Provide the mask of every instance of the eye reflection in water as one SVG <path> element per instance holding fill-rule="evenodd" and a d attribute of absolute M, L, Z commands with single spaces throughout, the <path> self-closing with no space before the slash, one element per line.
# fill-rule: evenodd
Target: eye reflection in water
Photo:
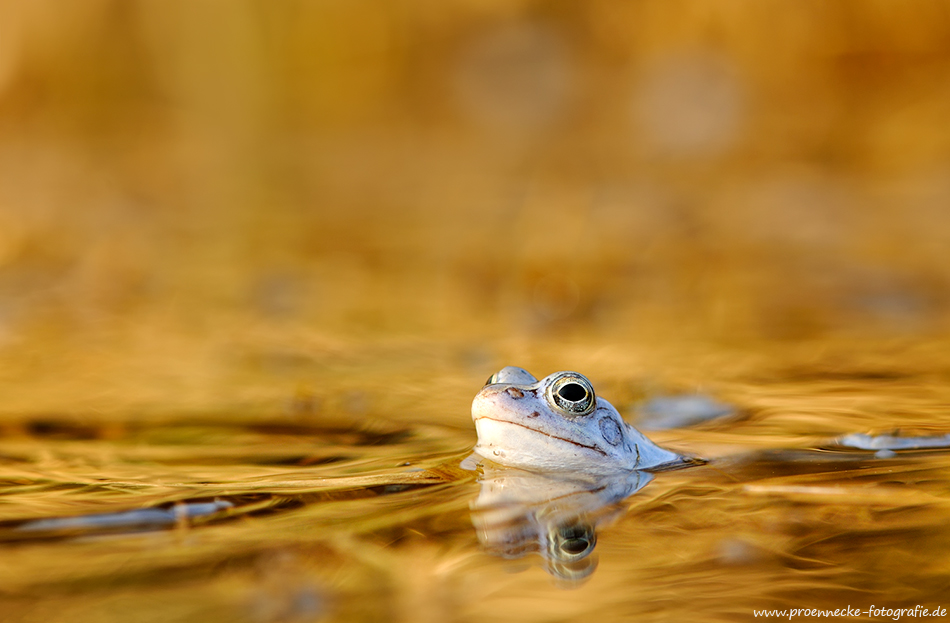
<path fill-rule="evenodd" d="M 597 567 L 597 558 L 593 555 L 597 540 L 596 529 L 623 513 L 621 501 L 643 488 L 653 477 L 647 472 L 633 471 L 613 476 L 590 476 L 579 474 L 542 474 L 497 465 L 487 460 L 472 456 L 462 465 L 479 471 L 480 490 L 478 497 L 472 504 L 472 522 L 481 545 L 488 553 L 508 559 L 517 559 L 533 553 L 541 555 L 546 571 L 567 586 L 577 586 L 590 577 Z"/>

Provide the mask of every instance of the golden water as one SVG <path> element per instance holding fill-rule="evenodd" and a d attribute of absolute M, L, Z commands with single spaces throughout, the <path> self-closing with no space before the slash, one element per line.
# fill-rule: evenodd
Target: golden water
<path fill-rule="evenodd" d="M 468 621 L 629 620 L 731 620 L 752 618 L 752 609 L 943 605 L 950 580 L 950 451 L 907 451 L 879 460 L 872 453 L 830 448 L 834 436 L 849 432 L 943 433 L 950 430 L 950 360 L 936 343 L 826 341 L 776 348 L 706 344 L 675 348 L 652 345 L 595 343 L 575 336 L 552 348 L 540 345 L 528 356 L 517 342 L 477 347 L 411 340 L 365 350 L 360 389 L 340 389 L 349 373 L 344 364 L 325 364 L 319 388 L 301 391 L 281 408 L 243 406 L 198 413 L 35 415 L 6 419 L 0 452 L 3 462 L 0 597 L 6 620 L 78 621 L 302 621 L 317 620 Z M 544 372 L 573 364 L 628 413 L 646 395 L 700 389 L 736 405 L 739 414 L 724 421 L 652 434 L 661 444 L 713 460 L 704 466 L 660 474 L 599 529 L 593 574 L 573 585 L 548 574 L 540 554 L 507 560 L 481 549 L 470 515 L 479 488 L 473 473 L 458 468 L 475 440 L 466 405 L 488 371 L 510 361 Z M 232 503 L 227 509 L 150 530 L 85 526 L 22 530 L 27 520 L 216 501 Z"/>
<path fill-rule="evenodd" d="M 950 16 L 942 0 L 902 2 L 504 1 L 444 3 L 409 0 L 89 0 L 71 3 L 0 0 L 0 621 L 60 622 L 495 621 L 745 620 L 768 608 L 950 607 L 950 451 L 901 451 L 890 458 L 832 445 L 846 433 L 950 433 L 950 90 Z M 541 374 L 579 370 L 630 420 L 651 396 L 700 393 L 736 406 L 734 418 L 649 434 L 663 445 L 710 460 L 707 465 L 658 475 L 638 493 L 597 513 L 597 545 L 583 570 L 553 565 L 537 553 L 509 559 L 480 532 L 479 474 L 458 468 L 475 442 L 469 403 L 486 378 L 506 364 Z M 537 509 L 538 524 L 564 509 Z"/>

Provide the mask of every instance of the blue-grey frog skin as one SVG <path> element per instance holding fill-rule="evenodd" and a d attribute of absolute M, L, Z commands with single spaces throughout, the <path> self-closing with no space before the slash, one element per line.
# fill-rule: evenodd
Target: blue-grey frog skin
<path fill-rule="evenodd" d="M 582 474 L 612 474 L 633 470 L 665 469 L 693 464 L 694 460 L 659 447 L 623 420 L 617 410 L 607 400 L 596 396 L 589 380 L 579 373 L 567 371 L 554 373 L 539 381 L 525 369 L 509 366 L 494 374 L 474 398 L 472 412 L 478 436 L 475 453 L 494 462 L 507 466 L 541 472 L 572 472 Z"/>

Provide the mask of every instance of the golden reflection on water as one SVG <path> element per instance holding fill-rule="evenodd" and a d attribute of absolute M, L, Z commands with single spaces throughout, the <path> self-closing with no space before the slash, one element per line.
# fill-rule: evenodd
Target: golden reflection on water
<path fill-rule="evenodd" d="M 713 459 L 708 465 L 658 475 L 637 494 L 600 512 L 592 570 L 556 567 L 536 553 L 507 559 L 480 537 L 475 474 L 458 468 L 474 441 L 464 408 L 444 416 L 441 400 L 418 401 L 412 416 L 401 421 L 363 416 L 342 427 L 334 413 L 292 410 L 233 419 L 219 413 L 151 421 L 22 417 L 5 435 L 2 530 L 4 605 L 14 618 L 41 615 L 48 620 L 183 619 L 220 620 L 440 620 L 449 619 L 547 620 L 558 617 L 705 616 L 717 621 L 748 617 L 750 608 L 887 604 L 902 605 L 932 601 L 944 593 L 947 578 L 948 453 L 938 450 L 900 451 L 895 458 L 877 459 L 872 452 L 831 447 L 836 436 L 854 430 L 935 431 L 947 425 L 938 388 L 930 387 L 936 399 L 902 415 L 861 408 L 873 400 L 900 406 L 902 392 L 867 379 L 797 380 L 768 384 L 722 369 L 708 379 L 737 405 L 742 415 L 688 429 L 657 431 L 651 436 L 672 448 Z M 227 500 L 233 507 L 151 531 L 101 528 L 17 530 L 24 520 L 202 503 Z M 604 364 L 605 390 L 636 400 L 654 390 L 635 379 L 611 379 Z M 390 386 L 379 379 L 367 383 L 365 401 L 372 406 Z M 863 399 L 836 417 L 829 416 L 841 393 Z M 809 428 L 817 416 L 801 412 L 802 403 L 826 412 L 825 425 Z M 768 373 L 757 365 L 744 374 L 758 380 Z M 396 373 L 394 383 L 413 381 Z"/>
<path fill-rule="evenodd" d="M 14 621 L 603 620 L 747 620 L 753 608 L 935 605 L 948 593 L 948 454 L 940 450 L 901 450 L 892 458 L 832 444 L 846 433 L 941 435 L 950 432 L 950 218 L 950 127 L 947 123 L 950 26 L 943 3 L 923 1 L 885 8 L 840 2 L 776 7 L 697 2 L 478 3 L 178 1 L 0 2 L 0 619 Z M 486 377 L 505 365 L 582 372 L 632 422 L 653 398 L 681 394 L 708 396 L 735 408 L 727 419 L 649 433 L 658 443 L 712 461 L 701 467 L 657 475 L 644 489 L 596 514 L 596 567 L 569 591 L 553 580 L 538 554 L 507 560 L 479 543 L 477 498 L 485 481 L 459 466 L 475 442 L 469 402 Z"/>

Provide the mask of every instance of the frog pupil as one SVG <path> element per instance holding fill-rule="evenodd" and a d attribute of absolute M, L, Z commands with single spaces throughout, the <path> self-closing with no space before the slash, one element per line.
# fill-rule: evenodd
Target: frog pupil
<path fill-rule="evenodd" d="M 565 541 L 561 546 L 562 550 L 571 555 L 577 555 L 583 553 L 589 546 L 589 542 L 583 538 L 572 538 Z"/>
<path fill-rule="evenodd" d="M 573 402 L 579 402 L 583 400 L 587 397 L 587 392 L 584 387 L 576 383 L 567 383 L 558 389 L 558 394 L 564 399 Z"/>
<path fill-rule="evenodd" d="M 592 527 L 583 523 L 578 523 L 573 525 L 566 525 L 558 527 L 554 537 L 554 543 L 557 550 L 567 558 L 577 560 L 586 557 L 593 549 L 596 537 Z"/>

